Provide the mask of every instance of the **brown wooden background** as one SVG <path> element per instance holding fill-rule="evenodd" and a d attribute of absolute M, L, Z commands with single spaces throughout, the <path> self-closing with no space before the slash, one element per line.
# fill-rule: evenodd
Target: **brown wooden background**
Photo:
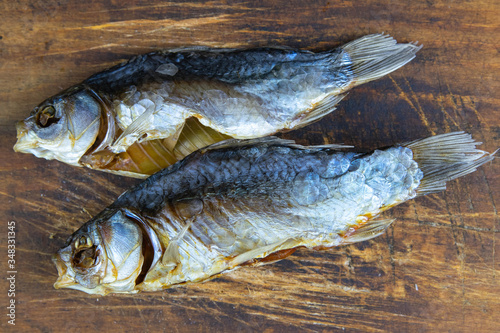
<path fill-rule="evenodd" d="M 303 250 L 276 264 L 257 268 L 244 268 L 207 283 L 153 293 L 95 297 L 76 291 L 52 289 L 57 274 L 50 257 L 73 231 L 138 180 L 82 169 L 13 152 L 16 121 L 26 118 L 32 108 L 48 96 L 130 56 L 162 48 L 201 45 L 217 47 L 241 47 L 283 45 L 321 51 L 369 33 L 387 32 L 402 42 L 418 41 L 425 45 L 413 62 L 386 78 L 354 89 L 332 115 L 309 127 L 284 135 L 305 144 L 346 143 L 365 149 L 462 129 L 485 143 L 482 147 L 491 152 L 500 146 L 499 54 L 500 38 L 500 4 L 497 0 L 481 1 L 393 1 L 387 0 L 351 1 L 123 1 L 113 0 L 91 1 L 3 1 L 0 5 L 0 178 L 1 184 L 0 227 L 0 314 L 2 330 L 14 328 L 7 324 L 6 241 L 8 220 L 17 222 L 16 327 L 20 331 L 164 331 L 168 332 L 261 331 L 265 332 L 314 331 L 453 331 L 498 331 L 500 327 L 499 243 L 500 165 L 498 159 L 468 177 L 450 183 L 447 191 L 406 203 L 385 214 L 398 219 L 385 235 L 371 241 L 322 252 Z"/>

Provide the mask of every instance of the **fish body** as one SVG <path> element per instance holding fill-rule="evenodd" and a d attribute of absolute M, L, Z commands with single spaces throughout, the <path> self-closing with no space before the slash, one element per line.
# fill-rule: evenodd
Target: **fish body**
<path fill-rule="evenodd" d="M 379 150 L 366 154 L 338 150 L 335 146 L 303 147 L 288 141 L 271 138 L 248 140 L 228 140 L 193 153 L 183 160 L 160 172 L 120 196 L 115 202 L 73 234 L 54 258 L 59 274 L 55 288 L 73 288 L 93 294 L 124 293 L 159 290 L 182 284 L 204 281 L 243 265 L 255 265 L 277 260 L 289 254 L 298 247 L 327 248 L 366 240 L 381 234 L 392 221 L 375 218 L 383 211 L 417 196 L 444 190 L 447 181 L 474 171 L 476 167 L 493 159 L 492 155 L 475 148 L 477 144 L 468 134 L 451 133 Z"/>
<path fill-rule="evenodd" d="M 48 159 L 56 159 L 72 165 L 81 166 L 137 177 L 144 177 L 172 164 L 196 150 L 213 143 L 230 138 L 245 139 L 256 138 L 301 127 L 319 119 L 332 111 L 345 92 L 355 86 L 381 77 L 399 68 L 414 58 L 420 47 L 413 44 L 399 44 L 388 35 L 368 35 L 336 49 L 318 53 L 282 48 L 264 48 L 244 50 L 197 48 L 160 51 L 136 57 L 127 62 L 95 75 L 40 104 L 25 121 L 18 124 L 18 142 L 13 149 Z"/>

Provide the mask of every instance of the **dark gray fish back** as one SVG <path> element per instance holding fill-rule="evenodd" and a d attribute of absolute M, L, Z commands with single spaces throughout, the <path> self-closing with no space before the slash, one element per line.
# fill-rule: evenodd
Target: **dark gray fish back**
<path fill-rule="evenodd" d="M 252 195 L 268 194 L 294 181 L 298 175 L 309 174 L 314 174 L 322 178 L 332 178 L 337 177 L 347 172 L 352 161 L 356 154 L 349 152 L 343 153 L 325 149 L 307 149 L 280 145 L 256 144 L 247 146 L 241 146 L 236 149 L 226 148 L 193 153 L 184 160 L 152 176 L 145 181 L 121 196 L 112 206 L 133 206 L 142 211 L 154 212 L 162 206 L 165 201 L 198 198 L 210 196 L 238 197 Z"/>
<path fill-rule="evenodd" d="M 135 57 L 129 61 L 115 66 L 109 69 L 94 75 L 87 79 L 84 84 L 96 90 L 108 93 L 118 92 L 131 85 L 136 85 L 154 79 L 158 80 L 169 79 L 173 76 L 184 79 L 197 78 L 215 79 L 225 83 L 234 84 L 248 80 L 259 79 L 280 70 L 282 65 L 295 66 L 307 66 L 307 64 L 326 59 L 330 62 L 337 58 L 333 55 L 342 53 L 339 49 L 322 53 L 314 53 L 300 50 L 273 48 L 259 48 L 244 50 L 222 50 L 212 49 L 193 51 L 183 51 L 173 52 L 165 51 L 155 52 Z M 167 64 L 173 64 L 172 75 L 163 73 L 161 66 Z"/>

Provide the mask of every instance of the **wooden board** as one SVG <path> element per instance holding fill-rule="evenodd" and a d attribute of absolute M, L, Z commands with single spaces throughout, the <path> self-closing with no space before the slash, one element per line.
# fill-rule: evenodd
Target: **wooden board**
<path fill-rule="evenodd" d="M 1 184 L 0 219 L 0 269 L 1 329 L 41 332 L 60 331 L 207 331 L 261 331 L 266 332 L 311 331 L 427 331 L 480 332 L 499 331 L 500 291 L 499 252 L 500 162 L 493 161 L 473 174 L 450 183 L 446 192 L 421 198 L 392 209 L 385 215 L 398 219 L 383 236 L 367 242 L 320 252 L 302 249 L 281 262 L 258 268 L 243 268 L 207 283 L 152 293 L 95 297 L 76 291 L 52 289 L 57 274 L 50 257 L 81 224 L 112 202 L 121 192 L 139 181 L 74 167 L 13 152 L 16 121 L 24 119 L 39 102 L 98 71 L 137 54 L 159 49 L 195 45 L 218 47 L 288 46 L 321 51 L 370 33 L 385 32 L 402 42 L 419 41 L 424 47 L 413 62 L 389 76 L 355 89 L 339 106 L 337 111 L 309 127 L 283 135 L 304 144 L 343 143 L 367 149 L 451 131 L 464 130 L 485 143 L 482 148 L 491 152 L 500 147 L 499 21 L 500 7 L 498 0 L 399 2 L 384 0 L 356 1 L 178 1 L 2 1 L 0 8 L 0 180 Z M 8 297 L 7 235 L 8 221 L 16 222 L 15 297 Z M 7 323 L 9 299 L 15 299 L 15 327 Z"/>

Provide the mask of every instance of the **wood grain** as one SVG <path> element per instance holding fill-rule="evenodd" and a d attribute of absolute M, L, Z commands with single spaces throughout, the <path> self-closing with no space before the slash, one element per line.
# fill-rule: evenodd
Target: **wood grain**
<path fill-rule="evenodd" d="M 335 112 L 312 126 L 283 135 L 304 144 L 344 143 L 367 149 L 462 129 L 485 143 L 482 148 L 491 152 L 500 147 L 500 63 L 498 54 L 500 3 L 496 1 L 395 1 L 383 0 L 355 1 L 114 1 L 3 1 L 0 5 L 0 135 L 1 226 L 0 294 L 2 330 L 45 332 L 58 331 L 199 331 L 328 332 L 333 331 L 498 332 L 500 307 L 499 236 L 500 165 L 497 160 L 466 177 L 450 183 L 446 192 L 417 199 L 392 209 L 385 215 L 398 219 L 383 236 L 367 242 L 320 252 L 302 249 L 278 263 L 258 268 L 243 268 L 204 284 L 136 295 L 117 295 L 97 298 L 77 291 L 55 290 L 52 286 L 57 274 L 50 257 L 79 226 L 114 200 L 120 193 L 139 181 L 74 167 L 13 152 L 16 120 L 24 119 L 37 103 L 98 71 L 137 54 L 163 48 L 199 45 L 218 47 L 239 47 L 283 45 L 319 51 L 336 46 L 369 33 L 386 32 L 402 42 L 419 41 L 424 47 L 413 62 L 387 77 L 354 89 Z M 16 221 L 16 327 L 9 325 L 7 321 L 7 222 Z"/>

